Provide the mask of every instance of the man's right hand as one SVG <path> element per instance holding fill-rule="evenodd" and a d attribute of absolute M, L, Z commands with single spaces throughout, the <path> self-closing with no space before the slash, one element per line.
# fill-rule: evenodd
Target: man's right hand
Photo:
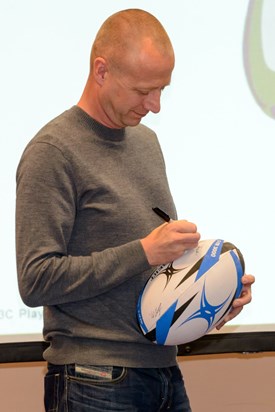
<path fill-rule="evenodd" d="M 151 233 L 141 240 L 141 242 L 150 265 L 155 266 L 168 263 L 173 261 L 181 256 L 185 250 L 192 249 L 197 246 L 200 239 L 200 235 L 197 231 L 196 225 L 185 220 L 178 220 L 176 221 L 170 221 L 169 223 L 165 223 L 153 230 Z"/>

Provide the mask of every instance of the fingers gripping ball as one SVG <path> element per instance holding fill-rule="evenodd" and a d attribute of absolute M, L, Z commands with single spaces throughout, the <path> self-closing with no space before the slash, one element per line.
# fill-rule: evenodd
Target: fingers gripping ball
<path fill-rule="evenodd" d="M 231 308 L 233 300 L 240 296 L 242 288 L 241 279 L 244 273 L 244 260 L 240 251 L 232 244 L 220 239 L 200 241 L 197 248 L 186 251 L 181 257 L 169 264 L 161 266 L 152 274 L 140 295 L 137 307 L 137 319 L 142 332 L 152 342 L 163 345 L 180 345 L 198 339 L 210 331 L 221 321 Z"/>

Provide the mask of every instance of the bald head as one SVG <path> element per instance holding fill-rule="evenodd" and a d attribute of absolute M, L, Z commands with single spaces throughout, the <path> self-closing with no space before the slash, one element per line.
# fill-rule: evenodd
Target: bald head
<path fill-rule="evenodd" d="M 99 30 L 92 48 L 90 66 L 90 72 L 84 89 L 78 105 L 92 117 L 99 122 L 110 128 L 118 128 L 137 125 L 149 112 L 158 113 L 160 109 L 161 94 L 165 87 L 170 84 L 172 72 L 174 67 L 174 54 L 171 42 L 165 30 L 159 21 L 150 13 L 137 9 L 127 9 L 114 14 L 105 21 Z"/>
<path fill-rule="evenodd" d="M 110 16 L 102 25 L 98 32 L 93 45 L 91 55 L 91 69 L 96 58 L 101 57 L 109 61 L 113 68 L 123 70 L 127 62 L 131 62 L 138 63 L 138 59 L 142 57 L 142 53 L 158 53 L 164 57 L 174 58 L 174 54 L 172 45 L 168 35 L 164 28 L 157 18 L 145 11 L 138 9 L 127 9 L 116 13 Z"/>

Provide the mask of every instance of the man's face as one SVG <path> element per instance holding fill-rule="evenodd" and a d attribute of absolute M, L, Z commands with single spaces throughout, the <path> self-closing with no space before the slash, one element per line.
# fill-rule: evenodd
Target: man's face
<path fill-rule="evenodd" d="M 174 66 L 174 60 L 173 56 L 167 56 L 165 59 L 157 53 L 146 54 L 139 56 L 137 61 L 126 62 L 124 69 L 120 70 L 110 68 L 106 74 L 104 83 L 99 97 L 100 101 L 101 107 L 107 120 L 106 125 L 112 128 L 119 128 L 127 126 L 134 126 L 140 123 L 141 119 L 149 112 L 158 113 L 160 110 L 160 104 L 161 92 L 166 86 L 170 84 L 172 71 Z"/>

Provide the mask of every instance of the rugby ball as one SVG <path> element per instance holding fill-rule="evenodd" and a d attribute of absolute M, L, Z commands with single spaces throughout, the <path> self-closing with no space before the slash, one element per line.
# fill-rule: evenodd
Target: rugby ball
<path fill-rule="evenodd" d="M 179 258 L 171 263 L 158 267 L 150 277 L 139 297 L 137 308 L 137 317 L 140 328 L 145 337 L 157 344 L 164 345 L 180 345 L 196 340 L 210 331 L 221 321 L 231 308 L 233 300 L 240 296 L 242 288 L 241 279 L 244 273 L 244 260 L 242 254 L 233 244 L 220 239 L 200 241 L 197 248 L 187 251 Z"/>

